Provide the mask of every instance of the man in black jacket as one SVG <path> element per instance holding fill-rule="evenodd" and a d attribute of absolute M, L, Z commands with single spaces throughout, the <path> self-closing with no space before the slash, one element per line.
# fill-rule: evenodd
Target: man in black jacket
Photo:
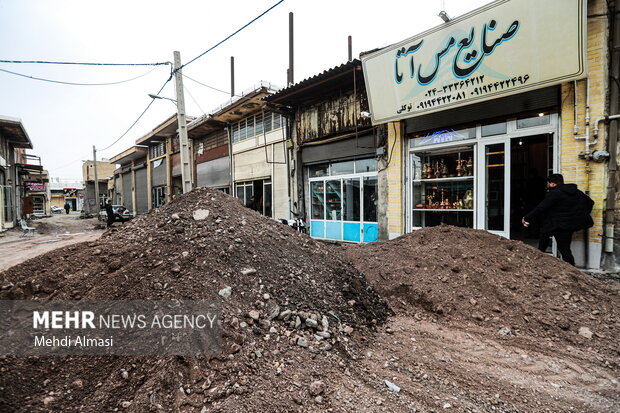
<path fill-rule="evenodd" d="M 121 216 L 118 212 L 115 212 L 112 204 L 112 200 L 108 200 L 106 204 L 105 209 L 107 217 L 107 228 L 110 228 L 115 221 L 119 221 L 123 223 L 127 220 Z"/>
<path fill-rule="evenodd" d="M 578 189 L 576 184 L 565 184 L 562 174 L 551 174 L 547 179 L 550 190 L 542 201 L 522 219 L 523 226 L 528 226 L 530 220 L 536 217 L 542 218 L 540 250 L 544 252 L 547 246 L 547 242 L 542 242 L 544 237 L 554 237 L 563 260 L 570 264 L 575 265 L 570 246 L 572 240 L 572 236 L 575 231 L 591 227 L 593 223 L 590 213 L 594 203 L 588 196 Z"/>

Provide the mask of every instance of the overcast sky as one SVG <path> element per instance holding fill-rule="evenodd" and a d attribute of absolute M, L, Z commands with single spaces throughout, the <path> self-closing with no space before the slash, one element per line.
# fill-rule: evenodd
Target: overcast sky
<path fill-rule="evenodd" d="M 278 0 L 197 1 L 132 0 L 99 2 L 79 0 L 0 0 L 0 60 L 31 60 L 114 63 L 150 63 L 172 61 L 174 50 L 180 51 L 183 63 L 190 61 L 274 5 Z M 348 0 L 285 0 L 274 9 L 229 40 L 183 69 L 187 114 L 197 116 L 208 113 L 231 97 L 188 79 L 230 92 L 230 55 L 235 57 L 235 87 L 237 94 L 264 80 L 279 86 L 285 86 L 288 63 L 288 12 L 294 12 L 295 58 L 295 82 L 300 81 L 347 61 L 347 35 L 353 37 L 353 55 L 400 41 L 442 23 L 437 15 L 444 5 L 449 16 L 456 17 L 490 2 L 486 0 L 392 0 L 370 1 Z M 33 154 L 39 155 L 52 177 L 81 180 L 81 160 L 92 159 L 92 146 L 107 147 L 124 133 L 151 101 L 147 94 L 157 92 L 169 77 L 169 66 L 111 67 L 0 63 L 0 69 L 52 80 L 77 83 L 110 83 L 141 77 L 129 82 L 108 86 L 72 86 L 29 79 L 0 71 L 0 115 L 20 118 L 34 145 Z M 100 153 L 99 157 L 110 158 L 126 149 L 177 110 L 172 102 L 157 99 L 138 123 L 118 143 Z M 175 98 L 174 79 L 166 85 L 160 95 Z"/>

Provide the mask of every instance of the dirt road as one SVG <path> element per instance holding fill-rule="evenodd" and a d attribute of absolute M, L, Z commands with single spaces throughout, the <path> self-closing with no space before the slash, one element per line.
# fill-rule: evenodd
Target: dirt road
<path fill-rule="evenodd" d="M 426 228 L 392 241 L 345 247 L 321 243 L 244 207 L 239 201 L 216 190 L 199 188 L 81 247 L 61 250 L 0 273 L 0 298 L 19 300 L 199 300 L 217 303 L 221 311 L 222 351 L 218 355 L 133 357 L 83 356 L 52 357 L 0 357 L 0 411 L 73 411 L 302 412 L 616 412 L 620 411 L 620 315 L 618 311 L 620 288 L 616 283 L 596 279 L 527 245 L 482 231 L 448 226 Z"/>
<path fill-rule="evenodd" d="M 58 248 L 77 243 L 96 240 L 104 231 L 93 229 L 97 223 L 97 219 L 79 219 L 79 213 L 72 213 L 68 215 L 64 214 L 42 219 L 30 221 L 28 225 L 37 228 L 34 236 L 23 237 L 21 231 L 17 229 L 10 231 L 0 238 L 0 272 L 26 260 Z"/>
<path fill-rule="evenodd" d="M 371 349 L 367 349 L 362 364 L 368 386 L 375 388 L 374 400 L 379 406 L 396 404 L 400 411 L 411 411 L 415 408 L 456 411 L 571 411 L 608 412 L 615 411 L 620 403 L 618 396 L 620 388 L 615 371 L 587 351 L 559 345 L 551 339 L 516 344 L 513 337 L 505 337 L 497 334 L 496 338 L 489 337 L 488 331 L 479 330 L 471 326 L 448 326 L 407 317 L 394 316 Z M 383 380 L 389 380 L 401 388 L 400 393 L 388 392 Z"/>

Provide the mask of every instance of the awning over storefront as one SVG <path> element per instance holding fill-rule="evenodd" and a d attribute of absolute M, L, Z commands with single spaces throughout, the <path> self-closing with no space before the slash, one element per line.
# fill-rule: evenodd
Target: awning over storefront
<path fill-rule="evenodd" d="M 339 159 L 353 157 L 367 156 L 376 154 L 375 139 L 373 135 L 367 134 L 357 138 L 353 137 L 346 139 L 341 139 L 319 144 L 306 145 L 302 147 L 302 157 L 303 163 L 310 163 L 328 160 Z"/>

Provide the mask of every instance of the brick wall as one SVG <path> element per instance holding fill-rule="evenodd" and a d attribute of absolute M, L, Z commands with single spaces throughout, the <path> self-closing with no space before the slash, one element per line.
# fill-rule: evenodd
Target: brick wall
<path fill-rule="evenodd" d="M 576 82 L 576 88 L 574 82 L 562 84 L 561 111 L 560 162 L 560 171 L 564 176 L 566 182 L 576 183 L 581 190 L 588 191 L 595 204 L 592 214 L 595 225 L 589 232 L 589 241 L 595 243 L 601 243 L 604 203 L 606 197 L 607 163 L 586 162 L 578 157 L 580 153 L 585 153 L 585 140 L 575 138 L 586 136 L 586 103 L 588 80 L 584 79 Z M 607 75 L 608 71 L 608 55 L 607 38 L 609 30 L 606 18 L 589 18 L 587 22 L 587 61 L 590 96 L 590 140 L 595 126 L 594 121 L 605 114 L 608 95 Z M 606 13 L 605 1 L 601 0 L 590 0 L 588 4 L 588 15 Z M 598 149 L 604 149 L 607 137 L 607 128 L 601 124 L 597 145 L 589 147 L 592 152 Z M 575 98 L 577 102 L 577 128 L 575 136 Z M 580 239 L 581 235 L 577 234 L 574 239 Z M 590 265 L 599 265 L 591 261 Z"/>

